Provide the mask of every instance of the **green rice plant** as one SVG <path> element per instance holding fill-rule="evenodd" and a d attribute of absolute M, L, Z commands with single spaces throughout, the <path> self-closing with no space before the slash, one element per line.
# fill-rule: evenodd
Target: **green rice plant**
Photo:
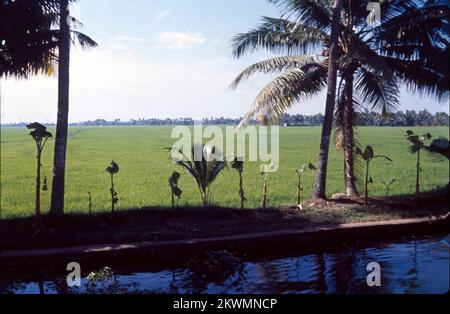
<path fill-rule="evenodd" d="M 119 201 L 118 194 L 115 190 L 114 183 L 114 175 L 119 172 L 119 166 L 113 159 L 110 166 L 106 168 L 106 171 L 110 174 L 111 182 L 110 192 L 111 194 L 111 204 L 112 212 L 114 215 L 115 207 L 115 206 L 118 202 Z"/>
<path fill-rule="evenodd" d="M 196 183 L 201 197 L 203 206 L 207 206 L 210 204 L 211 192 L 211 187 L 216 178 L 227 165 L 226 161 L 224 160 L 221 151 L 214 146 L 209 146 L 197 143 L 191 146 L 191 155 L 187 156 L 181 149 L 175 148 L 171 148 L 170 150 L 174 150 L 178 153 L 178 157 L 171 156 L 170 159 L 173 163 L 185 169 L 188 174 L 192 176 Z"/>
<path fill-rule="evenodd" d="M 171 189 L 171 200 L 172 208 L 175 208 L 175 196 L 177 199 L 177 206 L 178 206 L 180 198 L 182 194 L 182 190 L 178 187 L 178 183 L 180 176 L 180 175 L 178 172 L 174 171 L 171 176 L 170 176 L 168 181 L 170 189 Z"/>
<path fill-rule="evenodd" d="M 241 210 L 244 209 L 244 203 L 246 200 L 244 192 L 243 183 L 244 162 L 242 157 L 235 157 L 235 158 L 231 163 L 231 168 L 236 170 L 239 174 L 239 190 L 240 202 L 240 206 Z"/>
<path fill-rule="evenodd" d="M 37 161 L 37 168 L 35 192 L 35 218 L 37 221 L 40 220 L 41 213 L 40 200 L 41 178 L 41 174 L 42 164 L 41 162 L 42 152 L 46 143 L 48 139 L 52 137 L 52 133 L 48 132 L 45 126 L 37 122 L 35 122 L 28 125 L 27 124 L 27 128 L 33 130 L 28 134 L 35 140 L 36 144 L 37 153 L 36 157 Z M 43 190 L 47 190 L 47 181 L 44 175 L 44 181 Z"/>
<path fill-rule="evenodd" d="M 390 157 L 383 155 L 375 155 L 373 149 L 369 144 L 365 149 L 364 152 L 358 147 L 355 151 L 356 154 L 362 157 L 366 164 L 365 182 L 364 205 L 367 205 L 368 201 L 368 184 L 373 182 L 371 175 L 369 179 L 369 167 L 372 160 L 378 158 L 383 158 L 389 161 L 393 161 Z"/>
<path fill-rule="evenodd" d="M 407 140 L 412 144 L 410 147 L 410 151 L 412 154 L 416 154 L 416 176 L 415 195 L 417 199 L 419 197 L 420 189 L 420 174 L 423 170 L 421 166 L 421 152 L 425 147 L 425 141 L 431 140 L 432 136 L 429 132 L 421 136 L 415 135 L 412 130 L 407 130 L 406 135 Z"/>
<path fill-rule="evenodd" d="M 297 174 L 297 205 L 301 207 L 301 193 L 303 190 L 302 186 L 301 185 L 301 180 L 302 176 L 306 169 L 312 170 L 316 170 L 316 167 L 311 163 L 307 164 L 304 164 L 295 170 Z"/>

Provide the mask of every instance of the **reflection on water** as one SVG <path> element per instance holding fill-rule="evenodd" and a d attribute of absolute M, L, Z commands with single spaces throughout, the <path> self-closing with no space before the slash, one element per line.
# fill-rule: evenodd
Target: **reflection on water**
<path fill-rule="evenodd" d="M 82 278 L 82 288 L 68 289 L 64 279 L 41 282 L 18 282 L 0 286 L 0 292 L 25 293 L 140 293 L 144 292 L 157 293 L 446 293 L 449 289 L 449 250 L 448 243 L 450 238 L 441 236 L 395 243 L 380 243 L 364 249 L 350 249 L 337 253 L 324 253 L 283 258 L 260 260 L 256 262 L 244 262 L 227 252 L 208 252 L 204 257 L 192 259 L 182 268 L 152 272 L 124 272 L 116 269 L 113 276 L 93 282 Z M 366 265 L 371 262 L 377 262 L 381 265 L 382 277 L 382 287 L 368 287 L 366 283 Z"/>

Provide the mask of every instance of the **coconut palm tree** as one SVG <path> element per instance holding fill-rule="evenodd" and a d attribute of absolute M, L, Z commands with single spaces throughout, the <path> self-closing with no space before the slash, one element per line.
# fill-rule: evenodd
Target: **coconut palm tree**
<path fill-rule="evenodd" d="M 13 1 L 9 0 L 0 2 L 0 77 L 5 77 L 26 78 L 31 75 L 35 75 L 41 73 L 50 75 L 53 71 L 53 65 L 57 58 L 57 41 L 51 29 L 52 24 L 56 21 L 57 1 L 43 0 L 21 0 Z"/>
<path fill-rule="evenodd" d="M 59 23 L 59 0 L 3 0 L 0 5 L 0 77 L 10 77 L 27 79 L 29 76 L 38 74 L 51 75 L 55 72 L 55 66 L 58 62 L 58 53 L 59 31 L 55 26 Z M 94 41 L 86 35 L 75 30 L 70 31 L 72 42 L 83 48 L 91 47 L 97 45 Z M 80 24 L 75 19 L 74 22 Z"/>
<path fill-rule="evenodd" d="M 67 140 L 69 69 L 70 42 L 77 44 L 82 48 L 93 47 L 97 45 L 92 39 L 84 34 L 69 27 L 68 22 L 79 25 L 80 23 L 68 15 L 68 4 L 73 0 L 5 0 L 0 3 L 0 77 L 6 77 L 27 78 L 31 75 L 42 74 L 50 75 L 54 73 L 55 65 L 59 63 L 58 72 L 58 112 L 55 142 L 54 174 L 52 188 L 51 212 L 59 214 L 63 213 L 64 201 L 64 185 L 65 155 Z M 54 27 L 60 25 L 59 29 Z"/>
<path fill-rule="evenodd" d="M 76 21 L 69 15 L 69 0 L 60 0 L 59 5 L 59 22 L 58 45 L 59 53 L 58 60 L 59 64 L 58 71 L 58 110 L 56 128 L 54 154 L 54 159 L 51 202 L 51 206 L 50 210 L 53 215 L 62 215 L 64 212 L 64 190 L 66 154 L 67 145 L 68 123 L 69 101 L 70 54 L 71 36 L 70 22 Z M 94 47 L 97 45 L 93 40 L 86 36 L 76 32 L 81 44 L 90 47 Z"/>
<path fill-rule="evenodd" d="M 329 145 L 333 121 L 333 115 L 335 106 L 337 75 L 337 63 L 339 56 L 339 48 L 340 20 L 341 13 L 343 4 L 343 0 L 335 0 L 331 21 L 331 29 L 330 40 L 329 59 L 327 79 L 327 94 L 326 99 L 324 120 L 322 128 L 321 139 L 319 150 L 318 163 L 318 173 L 317 171 L 314 193 L 315 197 L 322 199 L 326 198 L 326 177 L 328 162 Z M 297 203 L 300 204 L 300 199 Z"/>
<path fill-rule="evenodd" d="M 439 100 L 448 99 L 449 73 L 447 73 L 449 52 L 448 47 L 450 12 L 449 4 L 438 1 L 402 0 L 385 1 L 380 4 L 383 13 L 379 25 L 368 25 L 366 20 L 368 15 L 367 6 L 370 1 L 357 1 L 345 0 L 340 21 L 338 70 L 337 107 L 335 112 L 336 136 L 341 139 L 345 157 L 345 179 L 347 195 L 356 195 L 354 160 L 355 152 L 354 129 L 357 111 L 364 106 L 372 110 L 377 110 L 386 114 L 398 105 L 400 85 L 406 85 L 410 90 L 423 94 L 436 96 Z M 292 105 L 318 94 L 326 85 L 330 52 L 332 15 L 333 10 L 329 1 L 323 0 L 312 1 L 304 0 L 271 0 L 270 2 L 283 6 L 284 13 L 281 18 L 264 17 L 261 25 L 245 33 L 238 34 L 233 40 L 234 56 L 240 57 L 247 53 L 261 49 L 286 55 L 262 61 L 250 66 L 237 76 L 231 85 L 234 89 L 245 79 L 256 73 L 282 73 L 260 91 L 249 111 L 244 117 L 242 123 L 261 113 L 265 114 L 269 122 L 274 122 Z M 318 180 L 316 187 L 316 196 L 323 196 L 325 180 Z M 319 161 L 319 174 L 323 166 L 323 155 Z M 322 142 L 327 142 L 327 132 L 323 132 Z"/>

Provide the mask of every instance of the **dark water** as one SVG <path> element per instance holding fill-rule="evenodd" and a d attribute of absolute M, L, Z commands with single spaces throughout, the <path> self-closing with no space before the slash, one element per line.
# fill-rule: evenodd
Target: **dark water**
<path fill-rule="evenodd" d="M 392 243 L 385 242 L 373 244 L 365 248 L 349 248 L 337 253 L 324 253 L 282 258 L 271 258 L 255 261 L 244 261 L 226 252 L 211 253 L 207 256 L 191 260 L 181 268 L 151 272 L 127 272 L 116 269 L 106 270 L 100 279 L 95 280 L 83 278 L 81 287 L 66 290 L 65 278 L 40 282 L 18 282 L 0 287 L 0 292 L 27 293 L 138 293 L 145 292 L 168 293 L 446 293 L 449 289 L 449 235 L 396 241 Z M 366 281 L 367 265 L 373 261 L 381 265 L 381 287 L 368 287 Z"/>

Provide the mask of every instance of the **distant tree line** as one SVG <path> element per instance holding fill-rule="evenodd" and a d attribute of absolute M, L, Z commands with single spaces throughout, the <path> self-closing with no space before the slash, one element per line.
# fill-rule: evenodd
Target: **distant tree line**
<path fill-rule="evenodd" d="M 449 115 L 444 112 L 438 112 L 433 114 L 425 109 L 417 112 L 414 110 L 398 111 L 390 114 L 384 115 L 374 112 L 364 111 L 357 114 L 357 125 L 362 126 L 409 126 L 449 126 Z M 164 119 L 152 118 L 147 119 L 133 119 L 128 121 L 124 121 L 117 119 L 110 121 L 103 119 L 90 120 L 82 122 L 72 123 L 69 125 L 76 126 L 132 126 L 153 125 L 157 126 L 170 125 L 193 125 L 196 120 L 192 118 L 168 118 Z M 321 113 L 313 115 L 294 114 L 296 115 L 285 114 L 278 123 L 283 126 L 321 126 L 325 117 Z M 202 119 L 202 124 L 207 125 L 236 125 L 240 123 L 241 118 L 227 118 L 221 117 L 217 118 L 211 117 Z M 23 122 L 24 123 L 4 124 L 1 126 L 25 126 L 29 123 Z M 257 120 L 251 120 L 249 124 L 256 124 Z M 52 126 L 52 124 L 47 125 Z"/>

